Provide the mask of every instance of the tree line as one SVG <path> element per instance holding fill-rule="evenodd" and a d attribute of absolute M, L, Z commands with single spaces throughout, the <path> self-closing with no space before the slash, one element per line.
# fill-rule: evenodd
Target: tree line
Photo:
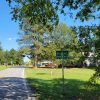
<path fill-rule="evenodd" d="M 78 28 L 70 27 L 69 27 L 65 24 L 64 23 L 60 23 L 54 28 L 52 32 L 49 32 L 48 29 L 43 28 L 36 24 L 32 26 L 32 25 L 27 24 L 25 20 L 25 22 L 23 28 L 22 27 L 23 31 L 24 32 L 20 32 L 19 35 L 19 39 L 17 40 L 21 47 L 21 49 L 24 55 L 29 57 L 33 62 L 33 66 L 36 66 L 39 61 L 48 60 L 52 61 L 58 65 L 62 64 L 61 63 L 61 61 L 57 59 L 56 58 L 56 51 L 62 49 L 68 51 L 68 57 L 66 61 L 65 59 L 65 66 L 68 67 L 77 67 L 96 66 L 97 61 L 95 60 L 94 59 L 98 57 L 98 53 L 96 53 L 96 48 L 94 42 L 95 41 L 97 41 L 97 37 L 94 30 L 94 32 L 90 32 L 92 31 L 87 29 L 90 27 L 84 27 L 82 26 Z M 85 61 L 86 60 L 88 60 L 90 64 L 88 66 Z M 91 53 L 93 54 L 89 59 L 89 57 Z M 91 29 L 93 29 L 92 27 Z"/>
<path fill-rule="evenodd" d="M 10 65 L 20 65 L 24 64 L 22 54 L 19 49 L 17 52 L 17 50 L 13 49 L 12 49 L 8 51 L 9 50 L 4 51 L 0 45 L 0 65 L 7 65 L 5 66 Z"/>

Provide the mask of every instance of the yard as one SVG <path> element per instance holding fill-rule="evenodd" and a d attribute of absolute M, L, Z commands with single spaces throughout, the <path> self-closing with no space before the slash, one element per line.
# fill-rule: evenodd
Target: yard
<path fill-rule="evenodd" d="M 94 72 L 93 70 L 89 69 L 81 68 L 77 68 L 65 69 L 65 79 L 64 92 L 63 94 L 62 83 L 62 70 L 60 69 L 54 69 L 32 68 L 26 68 L 25 72 L 26 76 L 26 78 L 29 84 L 34 91 L 35 88 L 35 92 L 39 100 L 100 100 L 100 84 L 98 84 L 94 86 L 88 86 L 87 83 L 90 77 Z"/>

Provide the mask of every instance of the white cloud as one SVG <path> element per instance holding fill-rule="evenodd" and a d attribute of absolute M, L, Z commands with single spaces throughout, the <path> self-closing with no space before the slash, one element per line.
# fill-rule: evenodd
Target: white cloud
<path fill-rule="evenodd" d="M 13 39 L 12 38 L 8 38 L 9 41 Z"/>
<path fill-rule="evenodd" d="M 17 38 L 13 38 L 11 37 L 7 39 L 10 40 L 8 41 L 14 40 Z"/>

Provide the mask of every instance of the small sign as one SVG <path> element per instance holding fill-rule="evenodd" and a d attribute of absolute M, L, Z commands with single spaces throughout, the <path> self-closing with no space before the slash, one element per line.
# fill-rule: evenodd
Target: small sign
<path fill-rule="evenodd" d="M 56 58 L 59 59 L 67 59 L 68 57 L 68 51 L 56 51 Z"/>

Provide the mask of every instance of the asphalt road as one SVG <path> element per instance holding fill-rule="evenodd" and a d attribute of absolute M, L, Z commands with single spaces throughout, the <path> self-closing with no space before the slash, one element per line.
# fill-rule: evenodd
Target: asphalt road
<path fill-rule="evenodd" d="M 27 87 L 26 82 L 24 78 L 24 67 L 12 67 L 14 68 L 9 68 L 5 70 L 1 71 L 0 72 L 0 100 L 30 100 L 34 100 L 36 99 L 31 99 L 31 98 L 29 99 L 29 93 L 30 95 L 29 89 Z"/>

